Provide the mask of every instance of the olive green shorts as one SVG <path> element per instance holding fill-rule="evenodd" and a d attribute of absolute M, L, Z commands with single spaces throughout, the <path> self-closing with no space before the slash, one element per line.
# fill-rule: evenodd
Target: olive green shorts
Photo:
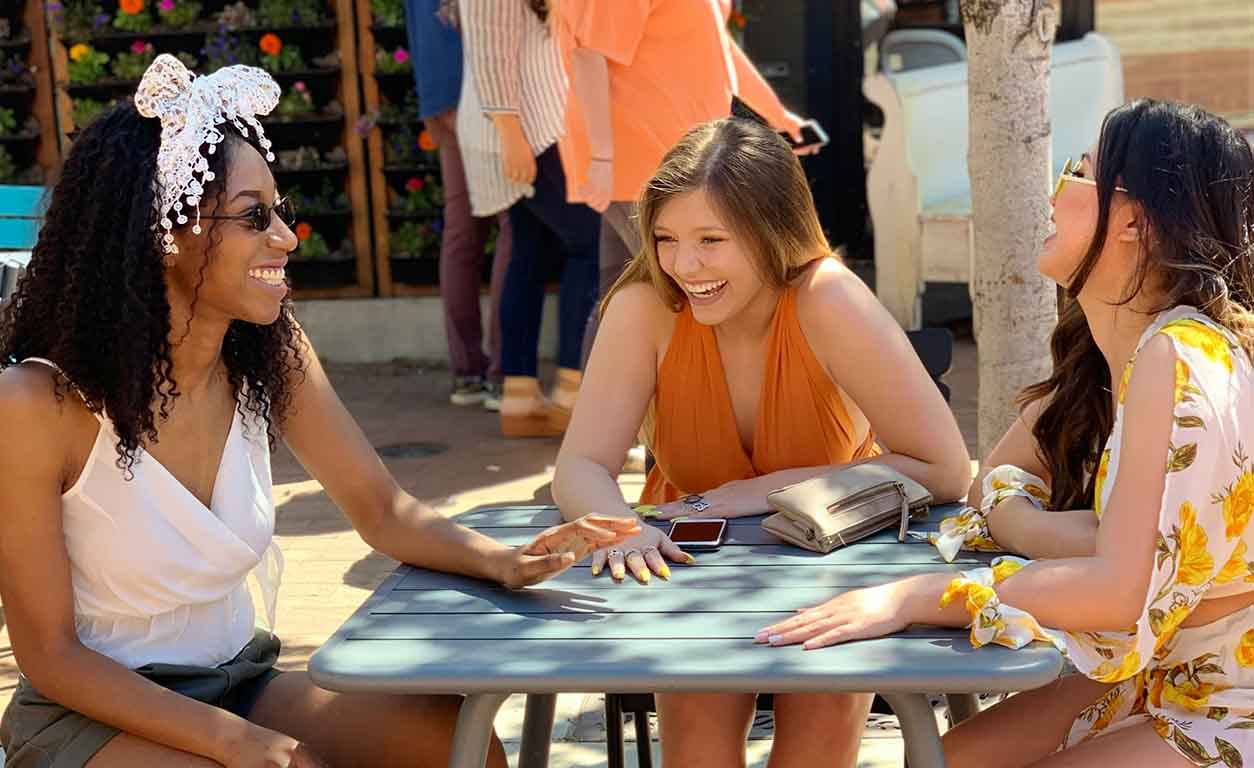
<path fill-rule="evenodd" d="M 120 731 L 68 709 L 46 698 L 23 676 L 0 722 L 0 744 L 5 749 L 5 768 L 81 768 Z M 279 640 L 270 633 L 259 631 L 252 641 L 232 660 L 215 668 L 168 664 L 149 664 L 133 671 L 164 687 L 194 699 L 246 717 L 268 683 L 280 674 L 274 667 L 280 648 Z"/>

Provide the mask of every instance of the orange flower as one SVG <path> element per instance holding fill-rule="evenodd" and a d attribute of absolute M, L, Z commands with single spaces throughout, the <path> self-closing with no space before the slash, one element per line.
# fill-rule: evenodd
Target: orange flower
<path fill-rule="evenodd" d="M 143 0 L 121 0 L 119 7 L 122 12 L 129 15 L 136 15 L 142 12 L 144 8 L 144 4 Z"/>
<path fill-rule="evenodd" d="M 311 225 L 306 222 L 299 222 L 295 228 L 295 233 L 299 241 L 304 241 L 308 239 L 312 236 L 313 232 Z"/>
<path fill-rule="evenodd" d="M 260 49 L 266 54 L 270 56 L 278 56 L 282 50 L 283 46 L 281 39 L 275 33 L 267 33 L 260 38 L 259 45 Z"/>
<path fill-rule="evenodd" d="M 437 144 L 432 137 L 427 129 L 423 129 L 420 134 L 418 140 L 418 144 L 421 150 L 429 152 L 437 149 Z"/>

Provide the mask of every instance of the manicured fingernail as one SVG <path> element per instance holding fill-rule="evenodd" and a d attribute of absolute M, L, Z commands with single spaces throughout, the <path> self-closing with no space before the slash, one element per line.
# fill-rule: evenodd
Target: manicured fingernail
<path fill-rule="evenodd" d="M 593 566 L 591 570 L 591 575 L 595 577 L 599 575 L 602 569 L 602 568 L 597 566 Z"/>
<path fill-rule="evenodd" d="M 690 554 L 686 554 L 686 564 L 692 564 L 696 562 L 696 558 Z"/>
<path fill-rule="evenodd" d="M 666 580 L 670 580 L 671 573 L 669 567 L 664 564 L 659 570 L 658 574 L 662 579 Z"/>
<path fill-rule="evenodd" d="M 754 640 L 757 643 L 764 643 L 768 642 L 769 635 L 767 630 L 762 630 L 755 635 Z"/>
<path fill-rule="evenodd" d="M 621 581 L 624 577 L 624 571 L 611 569 L 611 574 L 612 578 L 617 581 Z"/>
<path fill-rule="evenodd" d="M 651 578 L 648 571 L 644 571 L 637 575 L 639 579 L 644 585 L 650 583 Z"/>
<path fill-rule="evenodd" d="M 772 645 L 778 645 L 782 643 L 782 636 L 778 635 L 769 635 L 768 642 Z"/>

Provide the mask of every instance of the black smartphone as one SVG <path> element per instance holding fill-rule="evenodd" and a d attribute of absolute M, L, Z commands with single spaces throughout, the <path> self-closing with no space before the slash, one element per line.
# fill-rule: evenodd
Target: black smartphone
<path fill-rule="evenodd" d="M 800 142 L 796 141 L 790 133 L 783 131 L 778 132 L 785 141 L 795 150 L 822 147 L 829 143 L 829 138 L 817 121 L 810 119 L 803 123 L 801 129 L 802 138 Z M 733 94 L 730 113 L 734 117 L 752 120 L 766 126 L 770 126 L 769 122 L 759 113 Z"/>
<path fill-rule="evenodd" d="M 707 519 L 677 520 L 673 522 L 669 534 L 670 539 L 683 550 L 706 551 L 718 549 L 722 544 L 726 530 L 727 523 L 726 519 L 718 518 L 705 518 Z"/>

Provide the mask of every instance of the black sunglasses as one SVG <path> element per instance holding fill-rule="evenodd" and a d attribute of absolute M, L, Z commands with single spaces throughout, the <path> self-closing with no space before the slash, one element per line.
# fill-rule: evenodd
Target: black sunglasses
<path fill-rule="evenodd" d="M 265 232 L 271 227 L 273 215 L 277 215 L 281 221 L 289 227 L 295 226 L 296 220 L 294 205 L 287 197 L 283 197 L 271 205 L 257 203 L 246 212 L 241 214 L 225 216 L 219 215 L 201 215 L 202 219 L 223 220 L 246 220 L 252 228 L 259 232 Z"/>

